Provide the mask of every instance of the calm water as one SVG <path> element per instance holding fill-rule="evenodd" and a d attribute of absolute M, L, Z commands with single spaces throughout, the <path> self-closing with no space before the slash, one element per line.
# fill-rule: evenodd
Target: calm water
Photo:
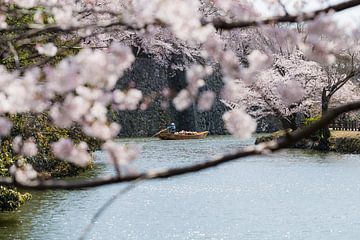
<path fill-rule="evenodd" d="M 360 156 L 355 155 L 323 154 L 293 150 L 286 150 L 277 155 L 262 157 L 254 157 L 235 162 L 196 174 L 169 179 L 143 183 L 119 198 L 102 216 L 88 235 L 88 239 L 135 239 L 139 240 L 176 239 L 321 239 L 359 239 L 360 232 Z M 74 191 L 49 191 L 41 193 L 33 193 L 33 200 L 16 213 L 0 214 L 0 239 L 77 239 L 96 211 L 107 199 L 126 185 L 116 185 L 93 189 Z M 210 156 L 252 143 L 253 139 L 246 141 L 239 141 L 229 137 L 211 137 L 201 141 L 161 141 L 153 139 L 127 139 L 126 142 L 136 142 L 143 147 L 142 157 L 136 164 L 142 169 L 185 165 L 204 160 L 206 156 Z M 97 153 L 96 170 L 90 174 L 109 174 L 113 171 L 105 164 L 103 153 Z"/>

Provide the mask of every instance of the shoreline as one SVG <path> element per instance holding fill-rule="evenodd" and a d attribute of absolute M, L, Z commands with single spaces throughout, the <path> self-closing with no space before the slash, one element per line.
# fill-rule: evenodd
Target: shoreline
<path fill-rule="evenodd" d="M 360 154 L 360 131 L 343 131 L 331 130 L 331 136 L 329 140 L 330 142 L 330 150 L 328 151 L 348 154 Z M 312 150 L 316 150 L 321 151 L 317 149 L 318 144 L 318 140 L 309 138 L 308 139 L 304 139 L 289 148 L 307 149 Z M 256 138 L 255 143 L 256 144 L 267 141 L 273 140 L 281 137 L 285 135 L 286 131 L 284 130 L 279 131 L 264 135 Z M 321 152 L 326 152 L 325 150 Z"/>

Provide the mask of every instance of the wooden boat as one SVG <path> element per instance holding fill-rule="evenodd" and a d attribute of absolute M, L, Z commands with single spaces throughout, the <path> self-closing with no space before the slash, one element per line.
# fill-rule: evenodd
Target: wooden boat
<path fill-rule="evenodd" d="M 160 139 L 165 140 L 178 140 L 197 139 L 201 139 L 205 138 L 208 134 L 209 133 L 208 131 L 200 132 L 194 132 L 182 131 L 174 133 L 171 133 L 165 130 L 161 131 L 157 135 Z"/>

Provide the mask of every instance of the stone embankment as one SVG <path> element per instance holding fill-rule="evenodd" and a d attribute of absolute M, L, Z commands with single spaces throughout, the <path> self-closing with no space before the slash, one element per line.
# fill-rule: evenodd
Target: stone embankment
<path fill-rule="evenodd" d="M 330 144 L 330 151 L 342 153 L 359 154 L 360 152 L 360 132 L 352 131 L 331 131 Z M 313 139 L 304 139 L 299 142 L 293 145 L 293 148 L 306 149 L 315 149 L 316 151 L 318 145 L 318 141 Z M 273 140 L 284 136 L 287 131 L 278 131 L 273 133 L 256 138 L 255 144 L 262 142 Z"/>

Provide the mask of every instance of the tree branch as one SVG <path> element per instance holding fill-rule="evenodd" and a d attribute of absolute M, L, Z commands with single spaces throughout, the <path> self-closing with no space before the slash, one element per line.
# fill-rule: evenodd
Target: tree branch
<path fill-rule="evenodd" d="M 105 202 L 98 210 L 92 218 L 89 224 L 84 228 L 80 237 L 79 236 L 79 240 L 83 240 L 87 238 L 85 237 L 89 234 L 93 227 L 96 222 L 105 211 L 121 196 L 122 196 L 131 190 L 135 188 L 136 184 L 136 182 L 134 183 L 129 185 L 123 189 L 121 189 L 118 193 L 114 195 Z"/>
<path fill-rule="evenodd" d="M 242 21 L 228 22 L 224 20 L 218 19 L 211 21 L 202 20 L 203 25 L 207 24 L 212 23 L 216 29 L 222 29 L 229 30 L 237 28 L 242 28 L 261 25 L 266 25 L 270 24 L 279 23 L 305 21 L 314 20 L 318 15 L 322 13 L 326 13 L 332 11 L 339 12 L 351 8 L 355 7 L 360 5 L 360 0 L 350 0 L 348 1 L 332 5 L 326 8 L 321 9 L 307 13 L 305 12 L 301 14 L 297 15 L 289 15 L 277 16 L 271 17 L 267 19 L 250 21 Z"/>
<path fill-rule="evenodd" d="M 54 189 L 75 189 L 97 187 L 111 184 L 138 181 L 139 180 L 147 180 L 167 178 L 197 172 L 245 157 L 255 155 L 259 155 L 270 152 L 274 152 L 288 147 L 302 139 L 311 136 L 313 133 L 327 125 L 337 117 L 346 112 L 360 109 L 360 101 L 341 106 L 328 111 L 320 120 L 302 129 L 297 130 L 288 134 L 282 138 L 253 146 L 249 146 L 225 155 L 220 156 L 208 161 L 188 166 L 176 168 L 172 168 L 163 170 L 150 170 L 146 172 L 124 176 L 116 176 L 100 177 L 95 179 L 83 180 L 37 180 L 30 182 L 18 182 L 14 179 L 9 177 L 0 177 L 0 185 L 5 186 L 13 186 L 25 189 L 37 190 Z"/>

